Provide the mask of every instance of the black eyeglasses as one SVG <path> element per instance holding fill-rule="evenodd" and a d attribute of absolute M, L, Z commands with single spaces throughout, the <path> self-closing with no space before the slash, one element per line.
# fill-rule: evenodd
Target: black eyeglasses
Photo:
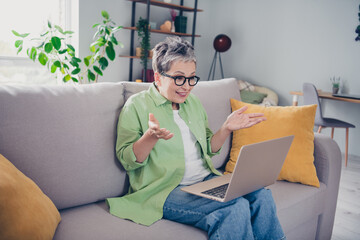
<path fill-rule="evenodd" d="M 184 85 L 186 81 L 187 79 L 190 86 L 195 86 L 198 82 L 200 79 L 200 77 L 196 76 L 189 77 L 181 76 L 171 76 L 163 72 L 162 71 L 161 75 L 167 77 L 172 78 L 174 81 L 175 85 L 180 86 Z"/>

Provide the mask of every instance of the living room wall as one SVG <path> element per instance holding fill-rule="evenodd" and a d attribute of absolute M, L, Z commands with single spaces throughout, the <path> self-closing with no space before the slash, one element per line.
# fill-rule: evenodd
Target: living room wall
<path fill-rule="evenodd" d="M 197 15 L 197 33 L 203 37 L 195 39 L 195 47 L 198 60 L 197 73 L 203 80 L 207 80 L 210 67 L 214 55 L 213 40 L 220 33 L 228 35 L 232 41 L 232 45 L 229 50 L 221 55 L 224 69 L 225 77 L 233 77 L 271 88 L 279 94 L 279 105 L 292 105 L 292 96 L 288 93 L 293 90 L 301 90 L 303 82 L 313 82 L 320 90 L 331 91 L 330 77 L 341 77 L 343 82 L 342 91 L 360 94 L 360 42 L 355 42 L 355 28 L 359 24 L 357 15 L 360 0 L 301 0 L 245 0 L 237 1 L 231 0 L 213 1 L 199 0 L 198 7 L 205 10 Z M 90 27 L 101 19 L 100 10 L 107 10 L 118 25 L 129 26 L 131 18 L 131 3 L 127 1 L 111 0 L 98 1 L 92 0 L 80 0 L 80 55 L 85 56 L 88 52 L 88 47 L 94 32 Z M 350 130 L 349 153 L 360 157 L 360 149 L 356 147 L 360 139 L 360 128 L 359 122 L 360 116 L 360 104 L 323 100 L 324 115 L 344 120 L 359 126 Z M 115 62 L 111 64 L 102 81 L 128 81 L 129 59 L 117 58 Z M 151 11 L 152 21 L 161 22 L 169 18 L 165 9 L 153 7 Z M 125 44 L 125 49 L 119 49 L 118 53 L 127 54 L 130 43 L 130 31 L 124 29 L 119 35 L 119 40 Z M 345 144 L 345 131 L 338 128 L 335 132 L 335 139 L 343 152 Z M 152 34 L 152 46 L 163 39 L 166 35 Z M 140 65 L 137 61 L 134 67 L 134 78 L 141 78 Z M 137 7 L 137 19 L 140 15 L 145 16 L 145 7 Z M 220 72 L 218 67 L 216 73 L 216 78 L 220 78 Z M 330 135 L 330 131 L 326 128 L 322 133 Z M 185 1 L 187 5 L 192 6 L 192 1 Z M 190 24 L 192 15 L 188 15 Z M 298 105 L 302 104 L 301 97 Z M 178 4 L 178 0 L 172 2 Z"/>
<path fill-rule="evenodd" d="M 343 84 L 341 91 L 360 94 L 360 42 L 355 41 L 355 29 L 358 24 L 359 0 L 350 0 L 346 1 L 338 0 L 304 0 L 300 1 L 294 0 L 244 0 L 238 1 L 225 0 L 221 1 L 204 1 L 203 7 L 208 17 L 205 21 L 200 23 L 200 29 L 205 25 L 212 26 L 206 28 L 208 43 L 202 42 L 198 47 L 201 53 L 207 53 L 215 36 L 221 33 L 228 35 L 232 40 L 232 45 L 228 52 L 222 54 L 225 76 L 238 78 L 271 88 L 279 94 L 280 105 L 291 105 L 292 101 L 289 91 L 296 90 L 301 90 L 303 82 L 310 82 L 315 84 L 317 88 L 326 91 L 331 91 L 330 77 L 341 77 Z M 349 153 L 360 156 L 360 149 L 356 146 L 360 141 L 360 105 L 355 103 L 348 103 L 328 100 L 322 102 L 324 116 L 338 118 L 358 126 L 350 130 Z M 345 129 L 335 129 L 335 138 L 343 153 L 345 144 Z M 206 62 L 210 68 L 212 55 L 199 54 L 199 62 Z M 330 129 L 325 129 L 322 133 L 330 135 Z M 200 72 L 202 76 L 207 76 L 208 72 Z M 298 104 L 302 105 L 302 97 Z"/>

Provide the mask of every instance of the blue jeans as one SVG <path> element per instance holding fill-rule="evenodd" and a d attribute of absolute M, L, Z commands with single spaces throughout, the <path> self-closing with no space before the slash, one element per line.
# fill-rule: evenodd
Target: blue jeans
<path fill-rule="evenodd" d="M 163 208 L 163 217 L 166 219 L 193 226 L 201 229 L 207 232 L 210 240 L 221 239 L 221 240 L 242 239 L 250 240 L 251 239 L 277 239 L 286 239 L 276 214 L 276 207 L 270 190 L 264 188 L 230 201 L 224 203 L 200 197 L 181 191 L 182 186 L 179 186 L 171 192 L 166 201 Z M 210 174 L 205 180 L 215 177 Z"/>

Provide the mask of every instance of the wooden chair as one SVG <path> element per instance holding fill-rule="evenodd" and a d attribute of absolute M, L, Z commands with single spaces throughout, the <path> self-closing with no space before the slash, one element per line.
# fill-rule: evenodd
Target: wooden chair
<path fill-rule="evenodd" d="M 331 138 L 333 138 L 334 134 L 334 129 L 337 128 L 345 128 L 346 130 L 346 135 L 345 156 L 345 166 L 347 166 L 348 156 L 348 146 L 349 132 L 349 128 L 355 128 L 355 125 L 336 119 L 330 118 L 324 118 L 322 114 L 321 106 L 316 87 L 313 84 L 309 83 L 304 83 L 303 86 L 303 90 L 304 104 L 307 105 L 313 104 L 317 104 L 317 109 L 315 119 L 315 125 L 319 127 L 317 132 L 320 133 L 323 128 L 330 127 L 332 128 L 331 133 Z"/>

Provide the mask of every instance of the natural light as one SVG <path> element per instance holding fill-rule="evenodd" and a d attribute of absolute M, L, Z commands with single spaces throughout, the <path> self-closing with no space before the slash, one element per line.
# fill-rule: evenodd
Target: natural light
<path fill-rule="evenodd" d="M 29 60 L 26 54 L 26 49 L 18 54 L 14 44 L 18 38 L 12 33 L 12 29 L 21 34 L 26 33 L 31 33 L 29 37 L 34 38 L 45 31 L 48 21 L 61 27 L 66 30 L 77 30 L 70 27 L 74 27 L 73 21 L 78 17 L 74 15 L 72 7 L 76 1 L 66 0 L 20 0 L 16 1 L 8 1 L 6 7 L 0 8 L 0 33 L 0 84 L 7 83 L 21 83 L 25 84 L 48 83 L 56 83 L 54 77 L 49 75 L 46 68 Z M 77 45 L 77 39 L 76 37 L 70 40 L 72 44 Z M 24 50 L 27 46 L 24 41 Z"/>

